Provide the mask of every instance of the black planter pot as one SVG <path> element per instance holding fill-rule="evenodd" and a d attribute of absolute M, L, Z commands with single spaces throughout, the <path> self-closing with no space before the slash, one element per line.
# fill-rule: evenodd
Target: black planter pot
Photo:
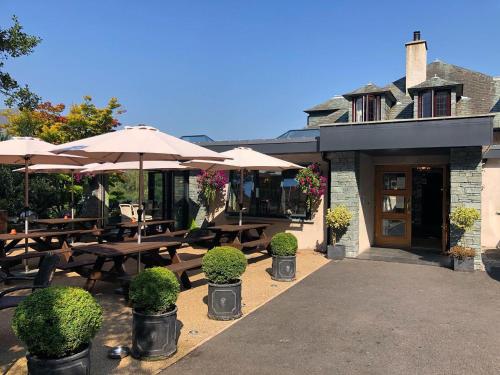
<path fill-rule="evenodd" d="M 296 256 L 272 256 L 272 279 L 278 281 L 291 281 L 295 280 L 296 266 Z"/>
<path fill-rule="evenodd" d="M 242 317 L 241 304 L 241 280 L 236 283 L 230 284 L 220 284 L 208 283 L 208 318 L 216 320 L 233 320 Z"/>
<path fill-rule="evenodd" d="M 133 311 L 132 342 L 132 348 L 131 353 L 134 358 L 146 360 L 156 360 L 168 358 L 177 351 L 177 307 L 175 306 L 174 310 L 163 314 L 151 315 L 147 315 L 134 310 Z"/>
<path fill-rule="evenodd" d="M 455 257 L 453 257 L 453 267 L 454 271 L 465 272 L 473 272 L 474 270 L 474 257 L 467 257 L 462 259 Z"/>
<path fill-rule="evenodd" d="M 341 260 L 345 258 L 345 245 L 341 245 L 335 244 L 337 245 L 328 245 L 327 248 L 327 254 L 326 254 L 328 259 L 337 260 Z"/>
<path fill-rule="evenodd" d="M 51 374 L 58 375 L 90 375 L 90 344 L 87 348 L 80 352 L 67 357 L 55 359 L 45 359 L 30 355 L 28 352 L 27 359 L 28 373 L 31 375 L 47 375 Z"/>

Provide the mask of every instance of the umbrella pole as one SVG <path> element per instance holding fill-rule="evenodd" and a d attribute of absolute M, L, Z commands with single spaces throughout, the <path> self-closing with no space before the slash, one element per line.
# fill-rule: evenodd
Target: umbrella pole
<path fill-rule="evenodd" d="M 24 230 L 26 235 L 28 234 L 29 230 L 28 214 L 29 210 L 29 192 L 28 188 L 29 180 L 29 164 L 30 158 L 25 156 L 25 165 L 24 198 L 24 205 L 25 221 Z M 28 239 L 27 236 L 24 240 L 24 244 L 25 254 L 29 253 L 28 252 Z M 25 272 L 28 273 L 29 271 L 28 260 L 24 259 Z"/>
<path fill-rule="evenodd" d="M 139 153 L 139 197 L 138 222 L 138 236 L 137 241 L 140 245 L 142 238 L 142 222 L 143 210 L 144 190 L 144 186 L 143 163 L 143 153 Z M 139 273 L 141 270 L 141 253 L 139 250 L 137 261 L 137 272 Z"/>
<path fill-rule="evenodd" d="M 72 169 L 71 174 L 71 219 L 74 219 L 74 213 L 75 215 L 74 208 L 74 172 Z"/>
<path fill-rule="evenodd" d="M 239 204 L 240 208 L 239 217 L 239 226 L 243 225 L 242 224 L 243 203 L 243 193 L 244 175 L 244 171 L 242 168 L 240 171 L 240 193 Z"/>

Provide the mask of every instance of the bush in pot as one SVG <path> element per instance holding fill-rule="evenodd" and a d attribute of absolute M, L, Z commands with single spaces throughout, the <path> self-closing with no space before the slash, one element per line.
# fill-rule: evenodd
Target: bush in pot
<path fill-rule="evenodd" d="M 466 271 L 470 272 L 474 270 L 474 264 L 475 250 L 466 244 L 465 234 L 473 229 L 475 222 L 480 219 L 480 213 L 477 209 L 463 206 L 458 206 L 450 215 L 450 221 L 457 231 L 461 232 L 461 238 L 458 244 L 450 249 L 449 255 L 453 258 L 453 268 L 457 271 Z"/>
<path fill-rule="evenodd" d="M 350 222 L 352 219 L 352 214 L 349 210 L 345 205 L 339 205 L 333 208 L 329 208 L 325 217 L 326 224 L 330 228 L 331 232 L 332 244 L 327 246 L 327 255 L 328 259 L 343 259 L 345 256 L 345 245 L 337 245 L 337 240 L 344 234 L 350 224 Z"/>
<path fill-rule="evenodd" d="M 242 316 L 241 307 L 241 282 L 240 278 L 247 266 L 247 260 L 242 252 L 235 248 L 228 246 L 217 247 L 207 252 L 203 258 L 202 267 L 208 281 L 208 314 L 209 318 L 217 320 L 229 320 L 236 319 Z"/>
<path fill-rule="evenodd" d="M 295 279 L 296 265 L 296 254 L 298 246 L 297 238 L 293 234 L 282 232 L 274 235 L 270 244 L 272 259 L 272 279 L 279 281 L 291 281 Z"/>
<path fill-rule="evenodd" d="M 172 271 L 162 267 L 152 267 L 144 270 L 134 277 L 130 284 L 129 299 L 133 309 L 133 333 L 132 354 L 135 358 L 153 360 L 166 358 L 177 352 L 177 310 L 176 303 L 180 290 L 180 286 L 176 276 Z"/>
<path fill-rule="evenodd" d="M 102 310 L 91 294 L 81 288 L 58 286 L 54 286 L 35 291 L 19 304 L 15 311 L 12 324 L 13 331 L 20 340 L 24 342 L 28 350 L 27 358 L 29 374 L 45 374 L 49 373 L 66 374 L 90 374 L 90 351 L 91 341 L 101 327 L 102 321 Z"/>

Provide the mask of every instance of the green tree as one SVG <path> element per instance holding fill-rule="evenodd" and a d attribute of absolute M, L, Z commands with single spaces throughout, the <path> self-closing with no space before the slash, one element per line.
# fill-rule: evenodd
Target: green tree
<path fill-rule="evenodd" d="M 0 93 L 5 96 L 5 104 L 10 107 L 16 106 L 20 109 L 29 108 L 35 108 L 40 101 L 40 97 L 30 91 L 27 85 L 22 86 L 8 73 L 4 70 L 5 62 L 11 58 L 17 58 L 22 56 L 31 54 L 36 46 L 41 42 L 41 38 L 23 32 L 23 28 L 16 16 L 12 16 L 13 25 L 5 29 L 0 27 Z"/>

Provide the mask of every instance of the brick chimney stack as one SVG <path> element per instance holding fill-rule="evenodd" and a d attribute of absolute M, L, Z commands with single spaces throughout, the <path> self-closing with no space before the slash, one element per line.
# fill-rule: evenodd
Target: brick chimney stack
<path fill-rule="evenodd" d="M 414 31 L 413 36 L 413 41 L 409 42 L 405 44 L 406 48 L 406 92 L 408 95 L 408 88 L 417 85 L 426 80 L 427 56 L 427 44 L 425 40 L 421 40 L 420 31 Z"/>

